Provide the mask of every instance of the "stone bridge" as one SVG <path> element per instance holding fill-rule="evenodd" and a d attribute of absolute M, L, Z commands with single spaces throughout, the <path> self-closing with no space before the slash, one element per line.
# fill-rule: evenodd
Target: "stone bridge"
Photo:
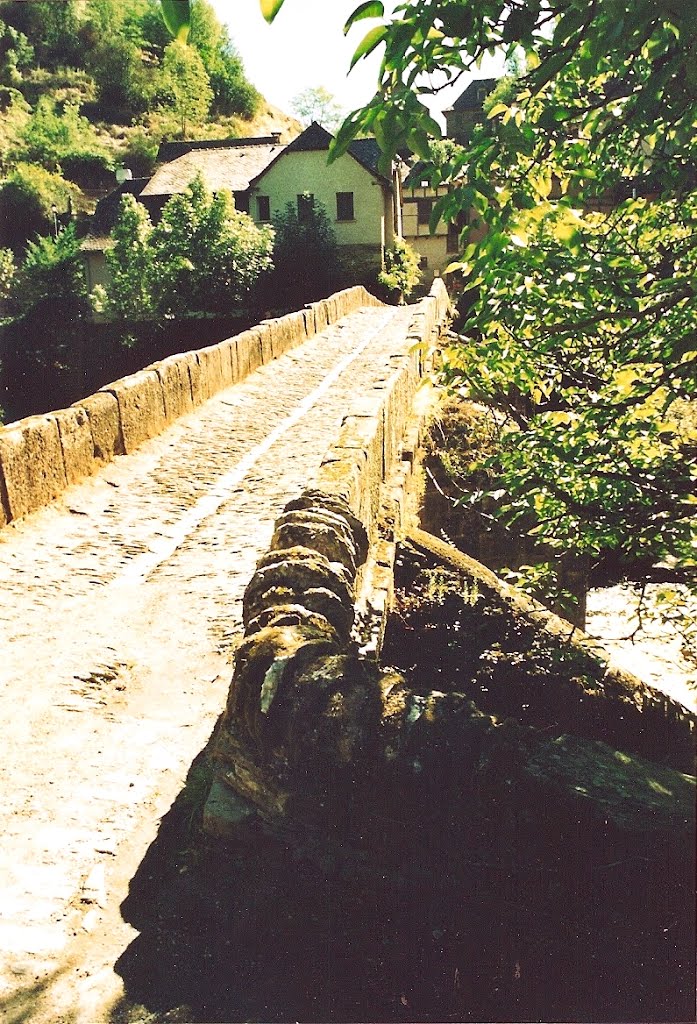
<path fill-rule="evenodd" d="M 0 1005 L 16 1020 L 30 1006 L 33 1020 L 98 1020 L 103 1002 L 119 991 L 107 951 L 92 975 L 82 968 L 88 951 L 127 944 L 132 933 L 117 914 L 126 886 L 226 703 L 233 653 L 244 632 L 242 597 L 274 535 L 274 524 L 286 507 L 284 547 L 297 547 L 312 522 L 315 536 L 333 532 L 364 565 L 357 583 L 365 596 L 358 642 L 373 650 L 379 644 L 393 554 L 418 432 L 414 408 L 429 346 L 448 314 L 448 296 L 441 282 L 416 306 L 394 308 L 381 304 L 362 288 L 350 289 L 216 345 L 166 359 L 65 409 L 0 428 L 0 604 L 3 840 L 0 861 L 3 895 L 0 905 Z M 312 615 L 331 620 L 342 610 L 336 587 L 317 579 Z M 84 974 L 76 1002 L 73 971 Z M 316 567 L 296 563 L 294 572 L 312 574 Z"/>

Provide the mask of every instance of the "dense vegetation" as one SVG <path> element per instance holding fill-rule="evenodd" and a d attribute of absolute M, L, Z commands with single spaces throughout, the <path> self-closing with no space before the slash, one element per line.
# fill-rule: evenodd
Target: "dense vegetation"
<path fill-rule="evenodd" d="M 108 288 L 99 287 L 97 298 L 103 310 L 115 318 L 126 320 L 232 313 L 245 298 L 260 276 L 271 268 L 273 234 L 265 227 L 257 227 L 248 215 L 235 210 L 230 192 L 222 191 L 213 196 L 199 174 L 184 193 L 172 196 L 165 205 L 160 219 L 154 227 L 144 206 L 128 195 L 122 197 L 119 217 L 112 233 L 114 245 L 106 257 L 110 272 Z"/>
<path fill-rule="evenodd" d="M 19 253 L 35 233 L 48 234 L 56 227 L 55 218 L 92 209 L 84 190 L 104 188 L 113 180 L 112 170 L 123 162 L 136 176 L 150 172 L 160 140 L 164 138 L 236 134 L 239 120 L 254 116 L 260 97 L 245 76 L 239 55 L 207 0 L 195 0 L 191 5 L 191 28 L 188 47 L 170 35 L 158 0 L 64 0 L 60 2 L 0 0 L 0 207 L 0 245 Z"/>
<path fill-rule="evenodd" d="M 656 564 L 679 579 L 695 579 L 695 366 L 697 183 L 697 27 L 689 5 L 641 0 L 552 0 L 548 3 L 493 0 L 408 0 L 388 19 L 380 2 L 360 3 L 347 27 L 369 17 L 382 19 L 360 41 L 353 60 L 385 46 L 374 101 L 348 117 L 339 133 L 335 153 L 342 152 L 359 130 L 374 132 L 387 160 L 405 145 L 424 158 L 432 185 L 449 185 L 448 195 L 434 205 L 433 220 L 463 216 L 487 226 L 486 238 L 475 246 L 462 234 L 463 254 L 456 267 L 468 292 L 463 322 L 447 353 L 444 379 L 454 390 L 474 397 L 495 411 L 506 435 L 494 463 L 497 512 L 511 522 L 533 516 L 532 531 L 548 545 L 584 556 L 597 568 L 610 563 L 641 579 L 649 579 Z M 464 148 L 434 153 L 433 142 L 441 134 L 421 98 L 472 73 L 487 52 L 497 47 L 522 61 L 522 71 Z M 271 19 L 284 0 L 262 0 L 262 8 Z"/>

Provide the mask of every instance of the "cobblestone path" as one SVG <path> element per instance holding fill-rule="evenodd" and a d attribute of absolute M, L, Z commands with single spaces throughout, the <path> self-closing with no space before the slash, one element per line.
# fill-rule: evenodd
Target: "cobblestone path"
<path fill-rule="evenodd" d="M 226 699 L 234 646 L 241 633 L 241 597 L 283 505 L 310 482 L 352 399 L 377 376 L 391 353 L 404 350 L 409 309 L 366 307 L 216 397 L 129 456 L 118 459 L 93 478 L 67 492 L 62 501 L 0 531 L 0 787 L 4 832 L 0 848 L 0 1008 L 10 1020 L 99 1021 L 110 998 L 118 996 L 118 980 L 107 965 L 95 974 L 83 964 L 85 947 L 101 941 L 124 947 L 132 935 L 116 913 L 131 874 L 157 832 L 158 822 L 179 792 L 192 760 L 205 744 Z"/>

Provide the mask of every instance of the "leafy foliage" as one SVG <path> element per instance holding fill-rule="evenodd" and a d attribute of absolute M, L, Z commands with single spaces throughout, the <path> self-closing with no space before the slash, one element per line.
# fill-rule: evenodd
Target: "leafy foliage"
<path fill-rule="evenodd" d="M 30 66 L 34 56 L 34 51 L 25 34 L 10 26 L 0 19 L 0 84 L 7 86 L 15 87 L 21 83 L 23 70 Z"/>
<path fill-rule="evenodd" d="M 342 122 L 344 113 L 332 94 L 323 86 L 307 89 L 295 96 L 292 102 L 292 108 L 305 127 L 314 121 L 326 128 L 329 132 L 334 132 Z"/>
<path fill-rule="evenodd" d="M 74 165 L 80 161 L 92 161 L 95 165 L 105 168 L 110 167 L 110 157 L 98 138 L 92 124 L 80 114 L 78 105 L 69 103 L 61 109 L 49 96 L 41 97 L 31 116 L 20 134 L 20 139 L 14 154 L 16 158 L 40 165 L 50 171 L 60 173 L 63 164 L 70 163 Z"/>
<path fill-rule="evenodd" d="M 180 127 L 181 138 L 186 139 L 189 125 L 203 122 L 208 114 L 213 96 L 208 75 L 202 60 L 197 52 L 179 40 L 174 40 L 165 50 L 160 88 L 165 98 L 164 102 L 165 108 L 171 109 Z"/>
<path fill-rule="evenodd" d="M 359 131 L 372 131 L 382 146 L 384 162 L 406 146 L 426 161 L 425 179 L 450 188 L 434 205 L 432 223 L 468 212 L 473 229 L 486 228 L 484 240 L 465 246 L 458 268 L 476 299 L 446 357 L 447 383 L 507 412 L 512 428 L 498 460 L 500 513 L 514 520 L 527 510 L 535 513 L 537 534 L 548 543 L 603 559 L 609 551 L 640 569 L 658 559 L 694 572 L 694 430 L 675 414 L 681 401 L 695 401 L 695 143 L 697 123 L 697 27 L 690 5 L 650 0 L 548 0 L 482 0 L 406 0 L 389 19 L 381 3 L 360 4 L 346 28 L 366 18 L 381 18 L 357 46 L 354 61 L 380 47 L 384 50 L 375 99 L 346 118 L 332 151 L 340 155 Z M 432 148 L 441 133 L 422 100 L 425 94 L 466 79 L 489 51 L 498 47 L 510 56 L 524 52 L 525 72 L 498 95 L 465 148 L 444 158 Z"/>
<path fill-rule="evenodd" d="M 119 215 L 111 234 L 114 245 L 106 254 L 106 261 L 109 272 L 109 285 L 105 296 L 100 296 L 104 311 L 114 317 L 129 320 L 146 319 L 154 313 L 154 303 L 151 288 L 154 261 L 150 243 L 152 225 L 145 207 L 130 195 L 124 195 L 121 200 Z"/>
<path fill-rule="evenodd" d="M 69 226 L 57 232 L 56 236 L 42 236 L 28 244 L 24 258 L 14 277 L 10 299 L 15 315 L 35 318 L 45 323 L 58 320 L 68 323 L 81 318 L 88 310 L 84 277 L 80 253 L 80 245 L 73 226 Z"/>
<path fill-rule="evenodd" d="M 0 315 L 4 309 L 4 306 L 12 291 L 13 279 L 16 272 L 16 267 L 13 253 L 11 249 L 4 248 L 0 248 Z"/>
<path fill-rule="evenodd" d="M 308 194 L 301 213 L 291 202 L 287 204 L 282 212 L 276 214 L 273 219 L 275 235 L 273 254 L 275 268 L 274 283 L 288 294 L 289 300 L 306 301 L 328 293 L 337 274 L 338 262 L 336 239 L 324 206 Z"/>
<path fill-rule="evenodd" d="M 27 238 L 36 233 L 46 233 L 53 226 L 53 207 L 62 214 L 77 195 L 77 189 L 57 173 L 47 171 L 43 167 L 27 163 L 19 163 L 0 184 L 0 207 L 4 215 L 0 220 L 0 244 L 19 250 L 25 245 Z"/>
<path fill-rule="evenodd" d="M 405 240 L 396 236 L 393 243 L 385 252 L 384 267 L 378 276 L 378 282 L 391 293 L 396 295 L 400 302 L 409 296 L 421 277 L 419 255 Z"/>
<path fill-rule="evenodd" d="M 112 233 L 114 245 L 106 256 L 111 278 L 104 295 L 100 293 L 97 299 L 104 311 L 115 317 L 133 319 L 227 313 L 239 306 L 260 276 L 271 267 L 272 234 L 268 229 L 258 228 L 246 214 L 235 211 L 231 194 L 223 192 L 213 196 L 198 176 L 183 194 L 173 196 L 165 205 L 160 222 L 154 228 L 144 207 L 131 196 L 123 196 L 118 221 Z"/>
<path fill-rule="evenodd" d="M 261 274 L 271 268 L 272 235 L 268 229 L 257 227 L 249 216 L 235 210 L 231 193 L 222 191 L 213 196 L 198 176 L 184 194 L 173 196 L 166 205 L 160 221 L 153 231 L 152 244 L 154 252 L 155 278 L 152 284 L 156 307 L 165 315 L 182 316 L 194 311 L 213 313 L 230 312 L 243 300 Z"/>

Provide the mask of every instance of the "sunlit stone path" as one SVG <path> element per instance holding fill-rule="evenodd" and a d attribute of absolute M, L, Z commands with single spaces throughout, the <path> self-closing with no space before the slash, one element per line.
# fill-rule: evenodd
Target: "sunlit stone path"
<path fill-rule="evenodd" d="M 258 558 L 268 546 L 275 516 L 312 478 L 353 399 L 377 377 L 391 354 L 405 350 L 409 308 L 362 308 L 213 399 L 129 456 L 120 458 L 53 505 L 0 531 L 0 682 L 2 837 L 0 848 L 0 1008 L 10 1020 L 100 1020 L 119 983 L 109 966 L 110 946 L 125 946 L 132 934 L 117 914 L 128 880 L 157 831 L 158 822 L 180 790 L 190 764 L 206 742 L 226 699 L 234 647 L 241 630 L 241 597 Z M 85 951 L 99 948 L 104 945 L 104 968 L 95 975 L 85 964 Z"/>

